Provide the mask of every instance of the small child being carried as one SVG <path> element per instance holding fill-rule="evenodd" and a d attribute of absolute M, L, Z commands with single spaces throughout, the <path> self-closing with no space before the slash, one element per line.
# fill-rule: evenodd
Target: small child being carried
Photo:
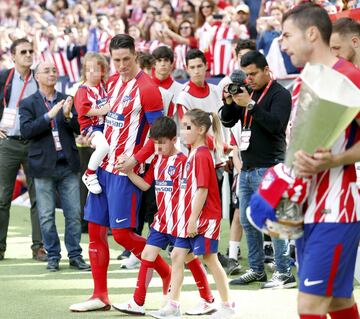
<path fill-rule="evenodd" d="M 109 153 L 109 145 L 103 133 L 105 120 L 105 116 L 110 110 L 109 98 L 105 89 L 105 82 L 107 79 L 109 67 L 108 63 L 103 55 L 95 52 L 88 52 L 85 56 L 83 62 L 82 78 L 83 82 L 76 93 L 74 102 L 78 115 L 78 119 L 80 126 L 81 134 L 85 136 L 90 134 L 91 138 L 91 143 L 95 150 L 91 156 L 85 173 L 82 177 L 82 180 L 91 193 L 98 194 L 102 192 L 96 173 L 96 171 L 103 159 Z"/>

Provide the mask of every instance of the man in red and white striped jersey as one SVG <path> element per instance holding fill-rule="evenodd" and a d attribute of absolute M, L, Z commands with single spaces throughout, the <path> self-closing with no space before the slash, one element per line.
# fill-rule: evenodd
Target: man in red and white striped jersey
<path fill-rule="evenodd" d="M 299 284 L 298 311 L 301 319 L 326 319 L 329 312 L 331 319 L 352 319 L 359 318 L 359 313 L 353 295 L 353 285 L 355 262 L 360 235 L 360 201 L 359 190 L 356 185 L 356 176 L 354 163 L 360 160 L 360 113 L 340 136 L 331 149 L 319 149 L 313 154 L 309 154 L 303 151 L 298 151 L 295 155 L 294 165 L 296 174 L 301 177 L 311 177 L 310 194 L 304 207 L 305 219 L 304 236 L 297 241 L 297 254 L 299 265 Z M 356 86 L 360 89 L 360 71 L 352 63 L 336 57 L 331 54 L 329 44 L 332 28 L 331 22 L 326 11 L 319 6 L 309 3 L 297 6 L 284 15 L 283 22 L 282 48 L 290 57 L 293 64 L 298 67 L 302 67 L 308 62 L 313 64 L 320 63 L 332 68 L 348 77 Z"/>
<path fill-rule="evenodd" d="M 71 311 L 110 310 L 110 305 L 107 288 L 107 270 L 109 262 L 109 249 L 107 241 L 107 228 L 111 227 L 114 240 L 140 259 L 141 253 L 146 243 L 146 239 L 138 235 L 132 230 L 137 227 L 141 192 L 129 179 L 126 174 L 121 172 L 118 168 L 118 156 L 125 155 L 132 158 L 132 165 L 136 173 L 140 173 L 140 166 L 134 163 L 142 162 L 155 151 L 153 141 L 148 141 L 149 145 L 142 150 L 149 127 L 155 119 L 162 115 L 163 105 L 160 92 L 148 75 L 138 68 L 136 57 L 134 39 L 128 35 L 120 34 L 112 38 L 110 45 L 110 53 L 117 73 L 109 79 L 107 87 L 108 96 L 110 96 L 110 112 L 106 115 L 104 134 L 110 147 L 109 153 L 104 159 L 97 172 L 100 185 L 102 186 L 103 192 L 97 195 L 90 193 L 85 208 L 84 217 L 89 223 L 89 254 L 94 282 L 94 291 L 92 296 L 88 301 L 70 306 Z M 169 265 L 158 255 L 154 268 L 159 274 L 163 280 L 163 294 L 167 294 L 170 282 L 171 271 Z"/>

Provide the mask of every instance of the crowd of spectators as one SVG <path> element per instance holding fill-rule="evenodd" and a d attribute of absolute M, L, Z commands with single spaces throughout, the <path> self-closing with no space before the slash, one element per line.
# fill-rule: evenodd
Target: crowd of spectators
<path fill-rule="evenodd" d="M 0 2 L 0 69 L 9 68 L 13 65 L 10 52 L 10 44 L 17 38 L 27 37 L 34 45 L 34 64 L 51 57 L 55 64 L 61 77 L 66 77 L 71 83 L 80 80 L 80 58 L 88 51 L 96 51 L 109 56 L 109 43 L 112 36 L 121 33 L 127 33 L 135 39 L 137 51 L 151 54 L 159 45 L 167 45 L 174 50 L 176 57 L 176 69 L 184 70 L 184 58 L 187 51 L 192 48 L 198 48 L 206 54 L 210 76 L 229 75 L 236 66 L 234 62 L 234 50 L 237 40 L 251 39 L 256 42 L 258 49 L 262 49 L 266 55 L 270 54 L 274 60 L 273 71 L 283 77 L 288 74 L 298 72 L 291 65 L 288 58 L 276 47 L 272 47 L 273 40 L 280 35 L 282 14 L 299 0 L 282 0 L 271 1 L 263 0 L 247 1 L 179 0 L 175 1 L 147 0 L 124 1 L 120 0 L 77 1 L 71 0 L 56 1 L 32 0 L 24 1 L 10 0 Z M 319 0 L 331 13 L 341 9 L 343 2 L 338 0 L 330 2 Z"/>

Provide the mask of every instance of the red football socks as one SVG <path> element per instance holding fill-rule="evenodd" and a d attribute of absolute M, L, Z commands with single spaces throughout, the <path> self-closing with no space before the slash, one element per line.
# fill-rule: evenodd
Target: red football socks
<path fill-rule="evenodd" d="M 203 266 L 198 258 L 196 257 L 188 263 L 187 264 L 188 267 L 192 274 L 194 278 L 200 294 L 201 298 L 202 298 L 211 304 L 214 300 L 214 298 L 211 291 L 210 286 L 207 279 L 206 272 Z"/>
<path fill-rule="evenodd" d="M 142 260 L 138 275 L 136 288 L 134 292 L 134 301 L 140 306 L 144 305 L 145 301 L 147 288 L 152 278 L 154 267 L 154 262 L 149 261 L 145 260 Z"/>
<path fill-rule="evenodd" d="M 336 311 L 332 312 L 329 312 L 331 318 L 334 319 L 358 319 L 360 318 L 356 302 L 352 307 Z"/>
<path fill-rule="evenodd" d="M 328 317 L 325 315 L 309 314 L 300 314 L 300 319 L 325 319 Z"/>
<path fill-rule="evenodd" d="M 108 296 L 107 279 L 107 273 L 109 262 L 109 248 L 107 240 L 107 227 L 103 226 L 93 223 L 89 222 L 88 226 L 89 236 L 89 255 L 91 267 L 92 274 L 94 283 L 94 291 L 91 299 L 98 298 L 107 304 L 110 304 Z"/>
<path fill-rule="evenodd" d="M 112 229 L 113 236 L 116 242 L 123 246 L 126 249 L 130 251 L 139 259 L 141 259 L 141 254 L 146 244 L 146 239 L 143 237 L 138 235 L 131 229 Z M 171 269 L 170 267 L 161 256 L 158 256 L 154 263 L 154 267 L 155 271 L 159 274 L 163 281 L 163 293 L 167 294 L 170 285 L 171 275 Z"/>
<path fill-rule="evenodd" d="M 96 171 L 95 170 L 91 170 L 88 168 L 85 172 L 86 175 L 91 175 L 96 173 Z"/>

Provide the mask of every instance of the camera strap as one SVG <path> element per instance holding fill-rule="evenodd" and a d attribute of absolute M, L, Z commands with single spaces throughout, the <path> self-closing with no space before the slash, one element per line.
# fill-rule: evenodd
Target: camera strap
<path fill-rule="evenodd" d="M 257 99 L 256 104 L 259 104 L 263 99 L 269 90 L 269 89 L 273 82 L 272 78 L 268 83 L 258 100 Z M 249 122 L 247 126 L 247 122 L 248 109 L 246 107 L 244 117 L 244 122 L 243 127 L 244 129 L 247 127 L 247 129 L 250 129 L 252 122 L 252 117 L 250 114 L 249 118 Z M 250 96 L 251 99 L 252 97 L 254 92 L 252 92 Z"/>

